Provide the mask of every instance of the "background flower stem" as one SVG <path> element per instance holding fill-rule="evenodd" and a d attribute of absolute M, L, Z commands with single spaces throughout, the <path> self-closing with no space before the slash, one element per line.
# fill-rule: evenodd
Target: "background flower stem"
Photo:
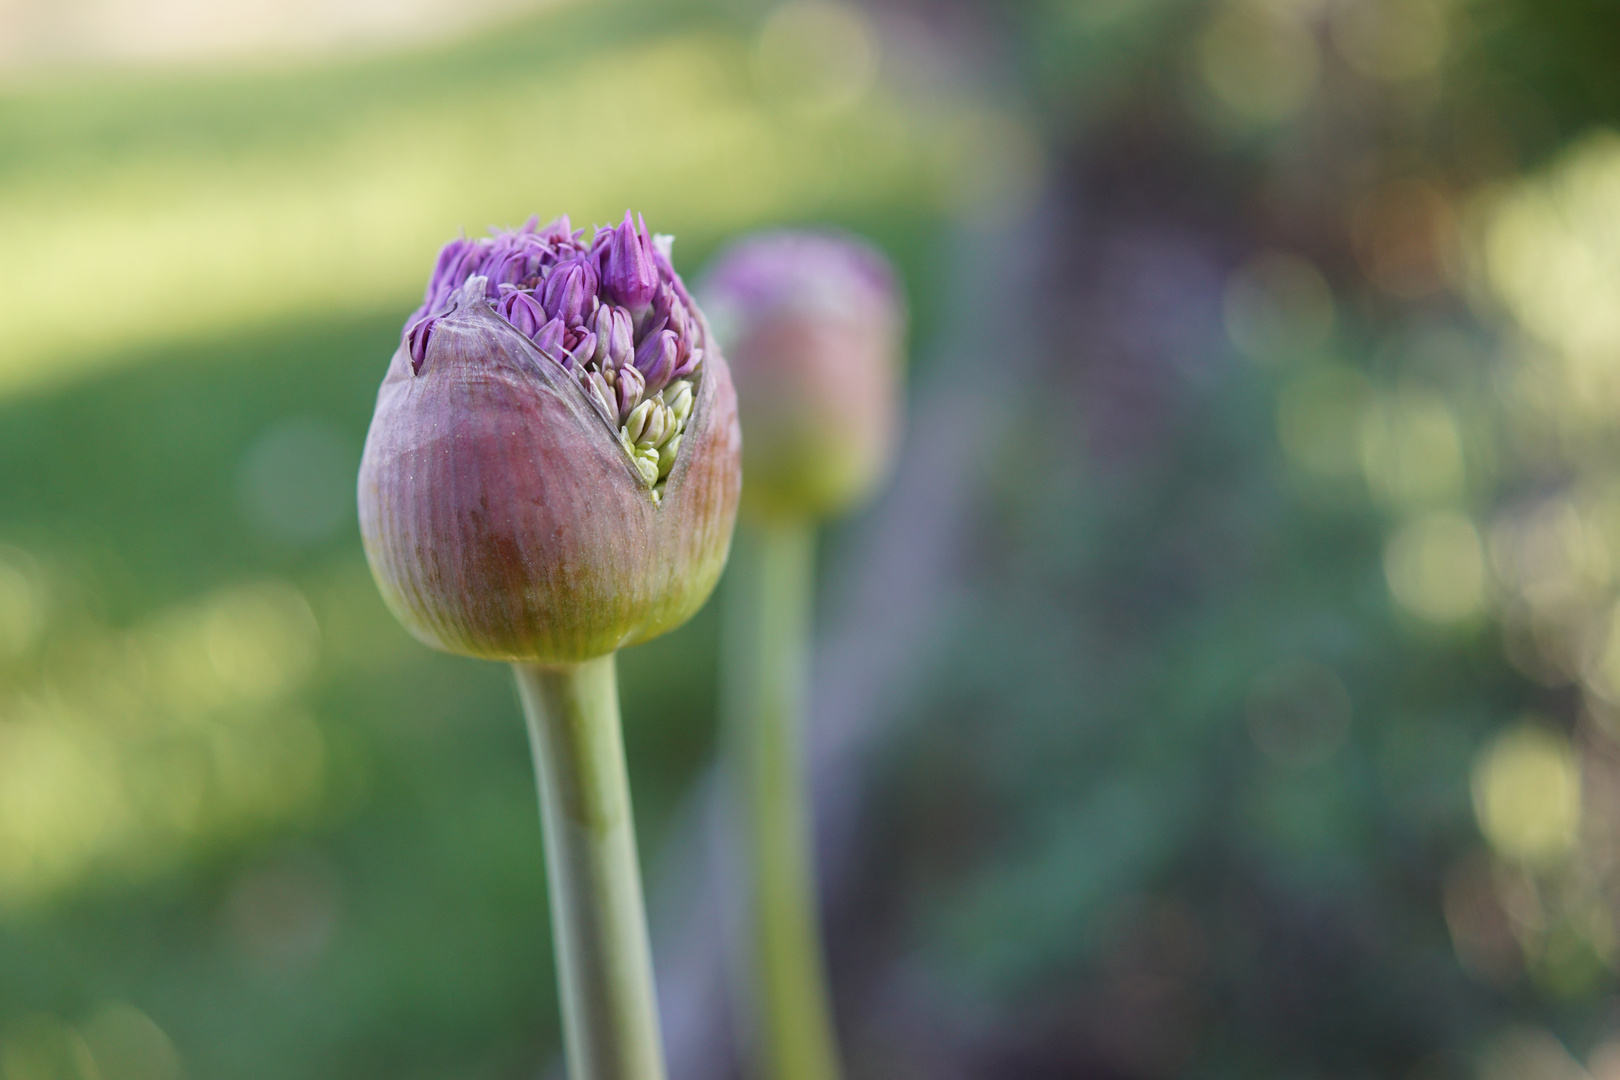
<path fill-rule="evenodd" d="M 840 1070 L 826 982 L 818 910 L 803 734 L 814 587 L 814 529 L 808 521 L 740 527 L 733 552 L 724 645 L 727 755 L 733 790 L 744 812 L 739 825 L 746 836 L 749 935 L 753 975 L 745 999 L 753 1004 L 755 1073 L 771 1080 L 837 1080 Z"/>
<path fill-rule="evenodd" d="M 539 789 L 568 1069 L 570 1080 L 663 1080 L 665 1073 L 627 773 L 623 753 L 614 653 L 574 666 L 513 665 L 531 739 Z"/>

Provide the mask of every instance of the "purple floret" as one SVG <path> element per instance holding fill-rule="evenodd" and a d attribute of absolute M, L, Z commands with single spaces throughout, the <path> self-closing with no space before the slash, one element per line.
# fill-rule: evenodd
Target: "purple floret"
<path fill-rule="evenodd" d="M 470 277 L 485 277 L 485 299 L 502 318 L 535 343 L 538 350 L 578 378 L 593 401 L 612 400 L 618 424 L 642 401 L 675 380 L 695 375 L 704 355 L 703 327 L 689 294 L 667 258 L 667 238 L 656 242 L 627 211 L 622 225 L 597 229 L 588 243 L 565 215 L 542 227 L 535 217 L 518 230 L 492 230 L 491 237 L 451 240 L 440 253 L 420 308 L 407 321 L 403 336 L 415 371 L 421 371 L 436 320 L 448 312 Z"/>

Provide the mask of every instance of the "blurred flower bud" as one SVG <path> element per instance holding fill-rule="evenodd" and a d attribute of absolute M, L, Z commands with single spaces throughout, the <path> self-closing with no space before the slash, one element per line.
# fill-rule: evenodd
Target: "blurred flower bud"
<path fill-rule="evenodd" d="M 822 517 L 845 510 L 869 491 L 887 471 L 897 433 L 905 312 L 894 274 L 885 257 L 865 242 L 834 234 L 783 231 L 758 234 L 727 248 L 712 265 L 700 290 L 720 344 L 731 362 L 746 431 L 744 509 L 761 517 Z"/>
<path fill-rule="evenodd" d="M 360 468 L 360 523 L 367 556 L 384 598 L 415 637 L 447 651 L 493 659 L 545 663 L 576 663 L 655 636 L 683 623 L 706 601 L 726 560 L 740 489 L 740 442 L 734 394 L 727 366 L 664 251 L 646 245 L 647 261 L 619 274 L 648 297 L 666 289 L 680 309 L 684 338 L 667 329 L 633 331 L 631 314 L 611 304 L 595 265 L 609 265 L 619 230 L 599 230 L 589 243 L 564 218 L 540 229 L 533 219 L 523 229 L 447 245 L 382 384 Z M 645 348 L 652 354 L 699 355 L 703 361 L 674 389 L 675 408 L 627 361 Z M 654 286 L 640 287 L 644 273 L 654 274 Z M 492 291 L 489 272 L 504 278 Z"/>

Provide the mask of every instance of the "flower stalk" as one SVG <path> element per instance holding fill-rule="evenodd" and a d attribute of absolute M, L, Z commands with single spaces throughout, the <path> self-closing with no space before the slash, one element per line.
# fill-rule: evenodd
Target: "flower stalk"
<path fill-rule="evenodd" d="M 724 647 L 726 755 L 734 796 L 745 809 L 740 826 L 745 833 L 749 884 L 748 939 L 755 960 L 753 1001 L 757 1002 L 755 1059 L 770 1080 L 836 1080 L 840 1073 L 816 898 L 813 832 L 803 749 L 814 586 L 814 530 L 807 521 L 776 521 L 739 529 L 728 587 Z"/>
<path fill-rule="evenodd" d="M 816 527 L 867 496 L 888 470 L 899 426 L 898 401 L 905 315 L 896 277 L 880 251 L 844 234 L 777 231 L 742 239 L 716 258 L 700 292 L 733 369 L 747 440 L 743 448 L 745 526 L 727 593 L 727 626 L 723 652 L 728 770 L 747 844 L 752 975 L 742 999 L 757 1003 L 752 1048 L 756 1071 L 773 1080 L 838 1080 L 840 1069 L 818 912 L 806 731 L 807 674 L 811 649 Z"/>
<path fill-rule="evenodd" d="M 670 262 L 671 237 L 653 236 L 627 212 L 622 224 L 587 235 L 564 218 L 446 244 L 383 379 L 361 464 L 357 493 L 361 537 L 383 600 L 412 634 L 434 649 L 513 664 L 532 740 L 544 829 L 569 1074 L 573 1080 L 663 1080 L 664 1070 L 615 683 L 615 654 L 684 624 L 708 598 L 725 564 L 740 495 L 740 434 L 729 371 L 706 322 Z"/>
<path fill-rule="evenodd" d="M 568 1076 L 574 1080 L 663 1080 L 665 1071 L 628 780 L 623 752 L 614 652 L 580 664 L 559 666 L 513 665 L 528 727 L 539 789 L 557 970 L 564 1026 Z"/>

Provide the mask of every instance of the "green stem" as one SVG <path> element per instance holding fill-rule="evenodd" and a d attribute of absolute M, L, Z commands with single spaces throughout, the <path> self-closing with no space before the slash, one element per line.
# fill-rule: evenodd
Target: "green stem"
<path fill-rule="evenodd" d="M 771 1080 L 838 1080 L 840 1069 L 825 973 L 816 897 L 812 832 L 803 741 L 814 582 L 814 533 L 808 522 L 740 529 L 732 557 L 725 639 L 727 753 L 731 782 L 743 806 L 742 825 L 748 837 L 749 916 L 754 966 L 751 998 L 758 1004 L 754 1056 L 760 1072 Z"/>
<path fill-rule="evenodd" d="M 513 665 L 531 738 L 539 789 L 569 1080 L 663 1080 L 665 1073 L 628 781 L 622 745 L 614 653 L 565 668 Z"/>

